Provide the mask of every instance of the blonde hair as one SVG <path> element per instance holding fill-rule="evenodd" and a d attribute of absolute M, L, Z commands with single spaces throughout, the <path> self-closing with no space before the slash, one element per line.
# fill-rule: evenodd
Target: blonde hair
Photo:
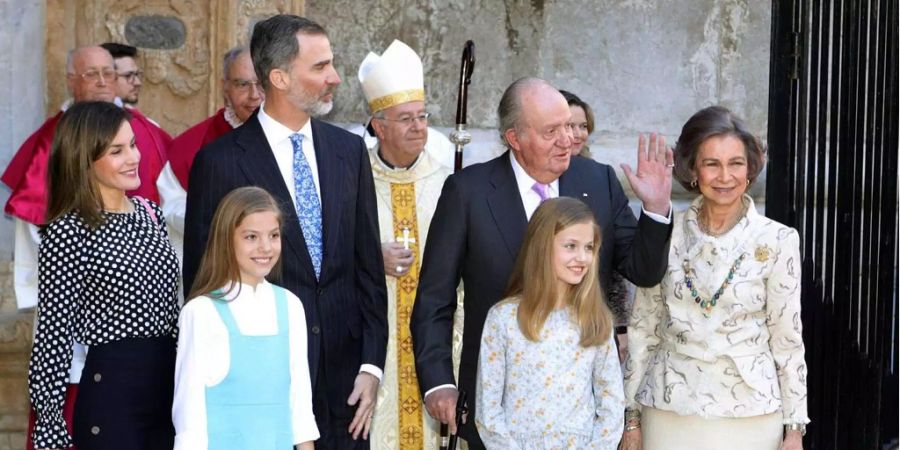
<path fill-rule="evenodd" d="M 541 330 L 547 318 L 554 309 L 560 294 L 566 299 L 580 329 L 580 346 L 585 347 L 600 345 L 610 337 L 612 326 L 611 314 L 601 290 L 598 277 L 600 231 L 592 211 L 580 200 L 564 197 L 544 201 L 535 212 L 530 221 L 507 288 L 506 297 L 517 297 L 519 302 L 517 318 L 520 329 L 525 337 L 532 341 L 538 341 Z M 554 238 L 560 231 L 577 224 L 591 224 L 593 229 L 593 259 L 588 271 L 579 284 L 573 286 L 565 284 L 558 279 L 552 264 L 554 253 Z"/>
<path fill-rule="evenodd" d="M 233 290 L 235 286 L 240 290 L 240 270 L 234 248 L 234 233 L 244 219 L 251 214 L 262 212 L 275 212 L 280 228 L 282 224 L 282 213 L 275 199 L 264 189 L 251 186 L 235 189 L 226 195 L 219 204 L 212 220 L 206 247 L 193 285 L 187 300 L 205 295 L 217 299 L 223 298 Z M 279 278 L 281 261 L 280 254 L 268 278 L 275 279 Z M 222 287 L 227 287 L 227 291 L 222 291 Z"/>

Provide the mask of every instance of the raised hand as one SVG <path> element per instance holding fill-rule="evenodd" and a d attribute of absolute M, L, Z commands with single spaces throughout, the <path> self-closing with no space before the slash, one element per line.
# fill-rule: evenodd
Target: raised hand
<path fill-rule="evenodd" d="M 648 147 L 646 138 L 643 134 L 639 134 L 637 158 L 637 169 L 635 173 L 628 164 L 622 164 L 621 166 L 633 191 L 642 202 L 645 210 L 663 216 L 668 216 L 669 212 L 672 186 L 672 169 L 674 165 L 674 158 L 672 150 L 665 145 L 665 138 L 655 133 L 651 133 Z"/>

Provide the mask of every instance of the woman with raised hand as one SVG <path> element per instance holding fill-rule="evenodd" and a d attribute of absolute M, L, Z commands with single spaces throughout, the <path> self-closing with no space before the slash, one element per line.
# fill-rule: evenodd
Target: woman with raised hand
<path fill-rule="evenodd" d="M 747 192 L 766 162 L 763 146 L 740 119 L 723 107 L 713 106 L 696 112 L 684 126 L 675 149 L 674 176 L 688 191 L 700 193 L 688 210 L 675 214 L 667 272 L 659 286 L 639 289 L 629 325 L 629 350 L 625 368 L 626 413 L 622 449 L 666 449 L 801 450 L 802 435 L 809 420 L 806 405 L 806 368 L 800 318 L 801 260 L 797 230 L 760 215 Z"/>

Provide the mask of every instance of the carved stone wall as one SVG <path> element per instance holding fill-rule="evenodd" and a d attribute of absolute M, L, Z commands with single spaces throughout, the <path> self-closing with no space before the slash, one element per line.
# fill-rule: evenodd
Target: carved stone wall
<path fill-rule="evenodd" d="M 359 8 L 355 0 L 308 1 L 308 16 L 327 27 L 336 57 L 336 66 L 344 81 L 336 93 L 335 107 L 327 120 L 360 125 L 368 116 L 356 73 L 367 51 L 382 52 L 394 38 L 408 43 L 423 58 L 428 108 L 434 115 L 430 125 L 445 129 L 454 125 L 457 89 L 462 47 L 468 38 L 476 44 L 476 63 L 469 91 L 468 124 L 479 132 L 465 152 L 480 161 L 501 152 L 496 130 L 496 109 L 503 91 L 513 81 L 524 76 L 540 76 L 560 88 L 572 91 L 593 107 L 597 126 L 589 140 L 594 157 L 615 167 L 627 192 L 628 188 L 618 164 L 634 164 L 638 132 L 661 132 L 674 144 L 684 122 L 698 109 L 715 104 L 726 106 L 745 119 L 753 132 L 765 138 L 767 125 L 769 48 L 771 6 L 769 2 L 738 0 L 510 0 L 484 1 L 462 0 L 380 0 Z M 692 195 L 675 185 L 676 208 L 685 206 Z M 751 193 L 761 206 L 763 202 L 765 175 Z"/>
<path fill-rule="evenodd" d="M 771 4 L 744 0 L 675 0 L 664 2 L 649 0 L 518 0 L 489 1 L 455 0 L 380 0 L 359 8 L 354 0 L 309 1 L 308 16 L 327 27 L 336 56 L 336 64 L 343 79 L 331 120 L 357 123 L 366 117 L 365 105 L 356 73 L 368 50 L 380 52 L 394 39 L 403 40 L 419 53 L 424 63 L 427 97 L 438 126 L 453 126 L 461 50 L 467 38 L 476 43 L 476 63 L 470 91 L 469 125 L 487 128 L 496 126 L 496 106 L 505 87 L 521 76 L 538 76 L 577 94 L 592 105 L 599 119 L 595 138 L 610 135 L 634 135 L 637 131 L 658 130 L 677 136 L 684 121 L 700 107 L 721 102 L 745 118 L 757 133 L 766 133 Z"/>
<path fill-rule="evenodd" d="M 304 0 L 263 1 L 259 0 L 95 0 L 91 1 L 47 0 L 47 29 L 55 31 L 47 34 L 47 64 L 48 70 L 47 111 L 56 111 L 67 97 L 64 68 L 67 52 L 74 47 L 111 41 L 127 43 L 139 47 L 140 64 L 145 73 L 138 108 L 174 136 L 206 117 L 222 105 L 221 92 L 221 55 L 235 45 L 248 43 L 250 31 L 258 19 L 282 12 L 303 14 Z"/>

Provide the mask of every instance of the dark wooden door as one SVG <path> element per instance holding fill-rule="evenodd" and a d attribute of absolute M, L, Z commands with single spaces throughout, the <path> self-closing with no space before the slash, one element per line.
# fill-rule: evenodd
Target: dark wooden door
<path fill-rule="evenodd" d="M 898 364 L 897 360 L 898 292 L 898 19 L 897 0 L 773 0 L 769 119 L 769 159 L 767 183 L 767 215 L 797 228 L 801 235 L 803 260 L 803 320 L 808 372 L 810 426 L 804 448 L 821 449 L 871 449 L 894 448 L 898 434 Z"/>

